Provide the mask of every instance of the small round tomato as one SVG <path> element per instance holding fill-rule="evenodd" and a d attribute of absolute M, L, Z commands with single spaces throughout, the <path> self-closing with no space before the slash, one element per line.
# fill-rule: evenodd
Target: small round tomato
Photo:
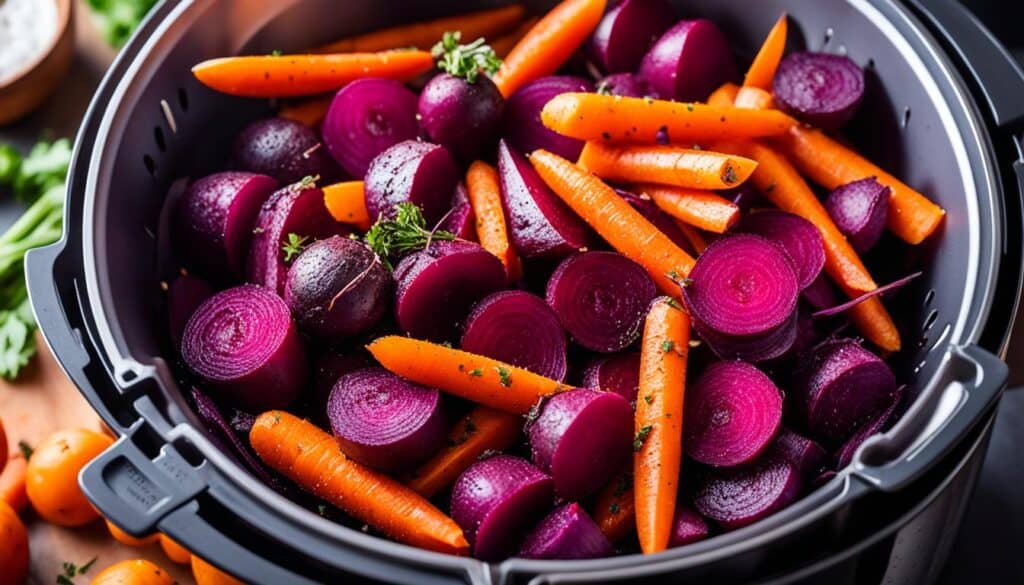
<path fill-rule="evenodd" d="M 5 501 L 11 508 L 20 513 L 28 504 L 26 489 L 26 473 L 27 463 L 21 453 L 14 453 L 9 457 L 7 465 L 0 474 L 0 500 Z"/>
<path fill-rule="evenodd" d="M 178 564 L 188 564 L 192 556 L 190 552 L 172 539 L 164 534 L 159 534 L 159 542 L 161 547 L 168 558 Z"/>
<path fill-rule="evenodd" d="M 27 575 L 29 563 L 29 548 L 27 530 L 15 511 L 4 501 L 0 500 L 0 568 L 0 585 L 19 585 L 24 582 Z"/>
<path fill-rule="evenodd" d="M 82 429 L 69 429 L 56 432 L 37 445 L 28 463 L 26 473 L 26 488 L 28 497 L 33 507 L 42 518 L 53 524 L 70 527 L 81 526 L 96 519 L 100 516 L 83 494 L 78 483 L 78 476 L 83 467 L 113 443 L 110 438 L 98 432 Z"/>
<path fill-rule="evenodd" d="M 175 581 L 167 572 L 155 564 L 146 560 L 137 559 L 123 561 L 110 566 L 101 572 L 92 580 L 91 585 L 174 585 Z"/>
<path fill-rule="evenodd" d="M 119 528 L 110 521 L 104 520 L 112 537 L 117 541 L 128 546 L 135 547 L 140 547 L 157 542 L 158 538 L 157 534 L 151 534 L 142 538 L 137 538 L 130 535 Z"/>
<path fill-rule="evenodd" d="M 2 472 L 6 464 L 8 456 L 8 443 L 2 420 L 0 418 L 0 472 Z"/>
<path fill-rule="evenodd" d="M 236 579 L 214 567 L 197 556 L 193 555 L 191 558 L 191 563 L 193 574 L 197 585 L 246 585 L 241 581 Z"/>

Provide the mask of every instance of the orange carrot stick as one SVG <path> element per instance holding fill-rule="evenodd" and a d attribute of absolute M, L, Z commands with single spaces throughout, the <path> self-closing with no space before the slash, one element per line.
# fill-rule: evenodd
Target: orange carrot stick
<path fill-rule="evenodd" d="M 316 496 L 330 502 L 351 516 L 366 523 L 398 541 L 429 550 L 460 555 L 468 554 L 469 546 L 460 527 L 423 497 L 390 477 L 356 463 L 345 456 L 333 437 L 313 424 L 284 411 L 269 411 L 258 417 L 250 433 L 250 443 L 262 461 Z"/>
<path fill-rule="evenodd" d="M 636 439 L 634 443 L 634 497 L 637 530 L 642 553 L 649 554 L 665 550 L 669 541 L 675 510 L 681 461 L 684 389 L 690 332 L 689 318 L 679 305 L 669 299 L 661 299 L 653 304 L 646 319 L 641 348 L 640 384 L 635 417 Z"/>
<path fill-rule="evenodd" d="M 699 231 L 694 227 L 686 223 L 679 220 L 674 220 L 677 226 L 693 249 L 694 253 L 698 255 L 702 254 L 707 247 L 707 241 Z"/>
<path fill-rule="evenodd" d="M 404 81 L 408 81 L 432 69 L 434 64 L 431 54 L 423 51 L 401 50 L 373 53 L 284 55 L 227 57 L 205 61 L 193 67 L 192 72 L 200 82 L 215 90 L 235 96 L 265 98 L 315 95 L 335 90 L 354 80 L 366 77 L 383 77 Z"/>
<path fill-rule="evenodd" d="M 354 225 L 364 232 L 370 228 L 372 221 L 366 208 L 363 181 L 347 181 L 323 187 L 325 205 L 334 219 L 340 222 Z"/>
<path fill-rule="evenodd" d="M 634 191 L 648 195 L 660 209 L 679 220 L 698 228 L 716 233 L 723 233 L 736 224 L 741 214 L 739 207 L 721 196 L 705 191 L 650 184 L 642 184 L 634 187 Z"/>
<path fill-rule="evenodd" d="M 478 240 L 483 247 L 501 260 L 511 280 L 518 280 L 522 274 L 521 262 L 515 250 L 511 245 L 501 198 L 498 174 L 494 167 L 482 161 L 476 161 L 470 165 L 466 175 L 466 182 L 469 200 L 477 221 L 476 229 Z"/>
<path fill-rule="evenodd" d="M 571 388 L 556 381 L 494 359 L 447 347 L 443 345 L 393 335 L 379 338 L 366 346 L 380 364 L 386 369 L 399 376 L 420 384 L 440 390 L 492 408 L 515 414 L 525 414 L 544 396 Z"/>
<path fill-rule="evenodd" d="M 739 108 L 746 108 L 760 110 L 771 109 L 775 108 L 774 96 L 768 91 L 755 87 L 744 86 L 739 89 L 733 104 Z"/>
<path fill-rule="evenodd" d="M 489 44 L 499 58 L 504 58 L 514 47 L 536 24 L 539 20 L 539 17 L 531 17 L 521 22 L 514 30 L 494 39 Z"/>
<path fill-rule="evenodd" d="M 678 247 L 610 187 L 596 177 L 570 162 L 545 150 L 537 150 L 532 153 L 530 161 L 546 184 L 617 251 L 644 267 L 659 286 L 667 294 L 677 297 L 682 293 L 675 279 L 687 276 L 695 260 Z"/>
<path fill-rule="evenodd" d="M 490 450 L 503 451 L 512 445 L 520 435 L 524 423 L 521 417 L 485 407 L 477 407 L 461 419 L 453 428 L 448 437 L 448 446 L 410 474 L 407 485 L 425 497 L 430 498 L 455 481 L 462 472 L 475 462 L 481 455 Z"/>
<path fill-rule="evenodd" d="M 714 152 L 661 145 L 612 145 L 596 141 L 586 143 L 576 164 L 604 179 L 620 182 L 647 182 L 696 189 L 729 189 L 745 182 L 758 164 L 753 160 Z"/>
<path fill-rule="evenodd" d="M 636 527 L 633 482 L 632 471 L 621 473 L 599 492 L 595 499 L 592 517 L 595 522 L 611 543 L 619 542 L 628 535 Z"/>
<path fill-rule="evenodd" d="M 708 98 L 706 103 L 710 106 L 723 107 L 733 106 L 738 93 L 740 87 L 731 82 L 727 82 L 714 91 Z"/>
<path fill-rule="evenodd" d="M 607 0 L 564 0 L 544 16 L 530 30 L 511 50 L 505 58 L 499 70 L 492 79 L 506 98 L 530 81 L 553 73 L 558 70 L 589 37 L 600 21 L 604 13 Z"/>
<path fill-rule="evenodd" d="M 15 453 L 10 455 L 6 466 L 0 474 L 0 501 L 6 502 L 15 512 L 19 512 L 25 508 L 28 503 L 26 488 L 26 477 L 27 463 L 22 453 Z"/>
<path fill-rule="evenodd" d="M 294 103 L 283 105 L 278 112 L 279 116 L 295 121 L 312 128 L 316 128 L 322 122 L 326 115 L 334 96 L 328 96 L 305 99 Z"/>
<path fill-rule="evenodd" d="M 772 28 L 754 59 L 744 79 L 744 86 L 758 88 L 765 90 L 771 89 L 776 70 L 783 56 L 787 37 L 787 15 L 783 13 Z"/>
<path fill-rule="evenodd" d="M 910 244 L 918 244 L 935 232 L 943 220 L 946 211 L 932 202 L 923 195 L 853 151 L 818 130 L 808 128 L 794 127 L 788 134 L 781 137 L 778 143 L 781 149 L 799 169 L 813 181 L 830 190 L 850 182 L 874 176 L 879 182 L 891 188 L 887 228 L 893 233 Z"/>
<path fill-rule="evenodd" d="M 764 137 L 783 134 L 797 122 L 778 110 L 757 111 L 726 106 L 714 106 L 696 103 L 684 103 L 646 98 L 630 98 L 589 93 L 566 93 L 555 97 L 545 105 L 540 116 L 545 126 L 561 134 L 583 140 L 593 141 L 600 140 L 655 144 L 660 136 L 667 134 L 671 142 L 684 145 L 702 144 L 715 139 Z"/>
<path fill-rule="evenodd" d="M 395 26 L 339 40 L 319 48 L 314 52 L 325 53 L 372 52 L 411 47 L 429 51 L 441 38 L 444 33 L 450 31 L 461 31 L 462 41 L 468 43 L 480 37 L 490 37 L 509 31 L 523 18 L 525 11 L 522 5 L 514 4 L 498 8 L 451 16 L 423 22 Z"/>

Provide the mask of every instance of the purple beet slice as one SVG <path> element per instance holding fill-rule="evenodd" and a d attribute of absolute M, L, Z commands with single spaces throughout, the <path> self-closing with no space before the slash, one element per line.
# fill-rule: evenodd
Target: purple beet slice
<path fill-rule="evenodd" d="M 476 462 L 460 476 L 454 485 L 451 498 L 451 516 L 463 529 L 476 558 L 486 561 L 502 560 L 514 552 L 529 527 L 538 519 L 551 509 L 553 501 L 553 483 L 550 477 L 524 459 L 508 455 L 499 455 Z"/>
<path fill-rule="evenodd" d="M 574 340 L 584 348 L 603 353 L 613 353 L 628 347 L 638 338 L 647 309 L 659 292 L 646 270 L 631 260 L 615 252 L 582 252 L 565 259 L 552 274 L 546 289 L 546 299 Z"/>
<path fill-rule="evenodd" d="M 526 538 L 518 556 L 523 558 L 538 559 L 561 559 L 566 560 L 601 558 L 613 555 L 614 548 L 591 517 L 574 501 L 556 509 L 543 520 Z"/>
<path fill-rule="evenodd" d="M 826 130 L 835 130 L 846 124 L 852 117 L 863 98 L 865 81 L 863 70 L 847 56 L 812 52 L 799 52 L 788 55 L 780 63 L 773 81 L 773 91 L 776 102 L 782 110 L 805 122 Z"/>
<path fill-rule="evenodd" d="M 669 544 L 670 548 L 682 546 L 705 539 L 709 536 L 709 528 L 706 522 L 702 516 L 686 506 L 677 503 Z"/>
<path fill-rule="evenodd" d="M 581 387 L 617 393 L 631 403 L 637 399 L 639 388 L 640 355 L 637 351 L 612 355 L 596 357 L 589 363 L 583 374 Z"/>
<path fill-rule="evenodd" d="M 168 285 L 167 294 L 167 313 L 169 333 L 175 348 L 180 348 L 183 333 L 188 321 L 197 308 L 217 291 L 203 279 L 187 274 L 182 274 L 176 278 Z"/>
<path fill-rule="evenodd" d="M 252 122 L 237 136 L 232 146 L 231 159 L 235 168 L 242 170 L 271 176 L 283 184 L 295 183 L 307 176 L 320 176 L 328 180 L 337 174 L 337 166 L 312 129 L 301 123 L 281 117 L 272 117 Z"/>
<path fill-rule="evenodd" d="M 445 426 L 440 394 L 438 390 L 411 383 L 379 367 L 362 369 L 343 375 L 334 386 L 327 403 L 327 413 L 331 428 L 345 454 L 354 460 L 375 469 L 392 472 L 406 470 L 426 460 L 443 445 L 447 430 Z"/>
<path fill-rule="evenodd" d="M 853 247 L 860 253 L 865 253 L 873 248 L 881 237 L 886 225 L 891 192 L 890 188 L 878 182 L 873 176 L 843 185 L 830 193 L 825 202 L 826 209 L 838 228 L 848 239 Z"/>
<path fill-rule="evenodd" d="M 823 310 L 835 306 L 839 303 L 837 293 L 835 288 L 826 274 L 822 273 L 807 287 L 801 293 L 801 298 L 809 304 L 814 310 Z"/>
<path fill-rule="evenodd" d="M 371 161 L 364 180 L 364 188 L 367 211 L 371 218 L 393 219 L 397 213 L 397 204 L 409 202 L 416 204 L 422 211 L 428 227 L 432 227 L 443 218 L 450 207 L 451 198 L 459 179 L 459 172 L 451 155 L 447 149 L 437 144 L 408 140 L 394 145 L 383 152 Z"/>
<path fill-rule="evenodd" d="M 725 530 L 733 530 L 756 522 L 787 506 L 796 500 L 801 490 L 801 477 L 796 467 L 781 458 L 767 458 L 749 466 L 710 472 L 697 489 L 694 505 L 697 512 L 716 523 Z"/>
<path fill-rule="evenodd" d="M 773 445 L 772 452 L 794 465 L 804 478 L 811 478 L 817 475 L 823 468 L 828 456 L 824 449 L 814 441 L 791 430 L 783 428 L 779 433 Z"/>
<path fill-rule="evenodd" d="M 273 292 L 257 285 L 243 285 L 219 292 L 200 305 L 188 322 L 183 334 L 182 351 L 183 359 L 190 369 L 205 382 L 207 387 L 235 406 L 254 412 L 286 407 L 303 391 L 308 375 L 308 366 L 303 345 L 286 304 Z"/>
<path fill-rule="evenodd" d="M 566 500 L 576 500 L 591 494 L 605 485 L 620 468 L 620 464 L 628 458 L 633 432 L 633 412 L 628 402 L 617 394 L 586 389 L 577 389 L 554 395 L 545 402 L 537 419 L 529 426 L 528 433 L 533 462 L 542 470 L 550 474 L 553 480 L 556 494 Z"/>
<path fill-rule="evenodd" d="M 717 362 L 707 367 L 697 380 L 687 390 L 684 428 L 685 432 L 684 446 L 688 456 L 697 461 L 714 467 L 733 467 L 749 463 L 761 455 L 771 444 L 781 425 L 783 403 L 782 394 L 768 376 L 750 364 L 739 362 Z"/>
<path fill-rule="evenodd" d="M 502 201 L 513 245 L 522 257 L 560 259 L 586 247 L 591 239 L 587 226 L 544 183 L 524 156 L 513 150 L 502 139 L 498 148 L 498 167 Z"/>
<path fill-rule="evenodd" d="M 475 217 L 468 197 L 468 193 L 464 183 L 459 182 L 452 197 L 450 210 L 441 226 L 442 230 L 450 232 L 457 238 L 472 241 L 477 241 Z"/>
<path fill-rule="evenodd" d="M 642 79 L 631 73 L 618 73 L 607 76 L 598 82 L 596 92 L 600 94 L 604 94 L 616 96 L 640 98 L 647 96 L 650 92 L 647 86 Z"/>
<path fill-rule="evenodd" d="M 895 422 L 897 413 L 901 405 L 904 390 L 902 386 L 897 391 L 888 406 L 861 426 L 839 449 L 835 454 L 835 466 L 838 471 L 849 465 L 860 446 L 871 437 L 884 431 Z"/>
<path fill-rule="evenodd" d="M 789 255 L 796 270 L 801 291 L 810 286 L 821 273 L 825 263 L 825 256 L 823 240 L 820 232 L 815 225 L 797 215 L 777 210 L 766 210 L 757 213 L 747 214 L 740 222 L 737 232 L 758 235 L 781 246 Z"/>
<path fill-rule="evenodd" d="M 457 240 L 432 242 L 428 248 L 405 257 L 399 263 L 394 272 L 396 283 L 396 317 L 401 330 L 412 337 L 436 341 L 455 340 L 473 304 L 506 286 L 507 279 L 504 267 L 496 257 L 477 244 Z"/>
<path fill-rule="evenodd" d="M 534 80 L 520 88 L 509 97 L 505 107 L 503 136 L 517 152 L 528 153 L 541 148 L 570 160 L 576 160 L 583 147 L 583 141 L 561 135 L 547 128 L 541 121 L 540 114 L 546 103 L 559 94 L 574 92 L 594 92 L 594 86 L 589 80 L 572 76 L 548 76 Z"/>
<path fill-rule="evenodd" d="M 646 82 L 655 98 L 681 101 L 703 101 L 714 89 L 738 76 L 730 44 L 718 27 L 708 19 L 681 20 L 665 32 L 644 56 L 637 75 Z"/>
<path fill-rule="evenodd" d="M 599 67 L 609 73 L 627 72 L 635 70 L 654 41 L 660 37 L 676 20 L 675 12 L 666 0 L 624 0 L 605 14 L 592 35 L 589 48 L 589 55 Z"/>
<path fill-rule="evenodd" d="M 567 370 L 567 343 L 565 333 L 558 318 L 544 300 L 530 293 L 522 291 L 501 291 L 488 296 L 475 305 L 469 316 L 462 336 L 461 347 L 465 351 L 490 357 L 559 381 L 564 380 Z"/>
<path fill-rule="evenodd" d="M 246 255 L 249 251 L 253 225 L 261 207 L 278 186 L 278 182 L 268 176 L 244 172 L 222 172 L 202 178 L 190 184 L 175 208 L 173 232 L 176 249 L 188 266 L 200 274 L 219 283 L 244 276 Z"/>
<path fill-rule="evenodd" d="M 205 392 L 193 387 L 192 396 L 196 404 L 196 411 L 200 418 L 206 426 L 223 445 L 226 450 L 230 449 L 253 474 L 257 479 L 283 493 L 288 493 L 281 482 L 272 473 L 249 449 L 225 418 L 216 404 Z"/>

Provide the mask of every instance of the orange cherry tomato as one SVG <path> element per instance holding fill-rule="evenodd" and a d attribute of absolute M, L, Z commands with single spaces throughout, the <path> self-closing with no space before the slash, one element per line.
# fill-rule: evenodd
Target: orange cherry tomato
<path fill-rule="evenodd" d="M 161 547 L 168 558 L 172 561 L 178 564 L 188 564 L 192 556 L 190 552 L 169 537 L 163 534 L 159 534 L 159 542 Z"/>
<path fill-rule="evenodd" d="M 142 538 L 137 538 L 130 535 L 119 528 L 110 521 L 105 519 L 105 522 L 112 537 L 119 542 L 128 546 L 135 547 L 140 547 L 157 542 L 158 538 L 157 534 L 151 534 Z"/>
<path fill-rule="evenodd" d="M 194 577 L 196 581 L 196 585 L 245 585 L 245 583 L 223 572 L 201 559 L 200 557 L 193 555 L 191 558 L 191 564 Z"/>
<path fill-rule="evenodd" d="M 91 581 L 91 585 L 174 585 L 175 581 L 166 571 L 150 561 L 139 559 L 123 561 L 110 566 L 101 572 Z"/>
<path fill-rule="evenodd" d="M 0 501 L 0 569 L 0 585 L 22 585 L 27 575 L 29 563 L 29 548 L 27 530 L 17 514 L 6 502 Z"/>
<path fill-rule="evenodd" d="M 0 472 L 2 472 L 8 459 L 8 443 L 2 420 L 0 418 Z"/>
<path fill-rule="evenodd" d="M 38 444 L 27 466 L 26 485 L 28 498 L 36 512 L 44 519 L 53 524 L 69 527 L 80 526 L 97 519 L 99 515 L 83 494 L 78 483 L 78 476 L 83 467 L 113 443 L 110 438 L 98 432 L 82 429 L 69 429 L 56 432 Z"/>
<path fill-rule="evenodd" d="M 7 465 L 0 475 L 0 501 L 5 501 L 11 508 L 20 513 L 26 506 L 28 502 L 26 490 L 26 472 L 27 464 L 21 453 L 14 453 L 9 456 Z"/>

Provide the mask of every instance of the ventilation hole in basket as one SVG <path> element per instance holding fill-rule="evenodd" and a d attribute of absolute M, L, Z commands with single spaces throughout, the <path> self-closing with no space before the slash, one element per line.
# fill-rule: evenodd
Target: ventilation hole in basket
<path fill-rule="evenodd" d="M 143 156 L 143 161 L 144 165 L 151 176 L 155 176 L 156 172 L 156 161 L 148 154 Z"/>
<path fill-rule="evenodd" d="M 901 125 L 902 128 L 907 128 L 909 124 L 911 117 L 911 109 L 909 106 L 904 109 Z"/>
<path fill-rule="evenodd" d="M 931 329 L 935 324 L 937 320 L 938 316 L 938 310 L 932 310 L 927 317 L 924 322 L 922 326 L 922 331 L 927 331 Z"/>
<path fill-rule="evenodd" d="M 161 127 L 157 126 L 154 129 L 154 138 L 156 145 L 161 152 L 166 152 L 166 143 L 163 130 Z"/>
<path fill-rule="evenodd" d="M 936 293 L 935 289 L 930 289 L 926 294 L 923 301 L 923 305 L 926 307 L 930 305 L 933 301 Z"/>
<path fill-rule="evenodd" d="M 182 438 L 179 438 L 173 441 L 173 446 L 178 452 L 188 463 L 194 467 L 199 467 L 205 460 L 205 458 L 199 450 L 189 441 Z"/>
<path fill-rule="evenodd" d="M 121 375 L 121 379 L 124 384 L 129 384 L 138 378 L 138 374 L 134 371 L 130 370 L 125 370 Z"/>
<path fill-rule="evenodd" d="M 876 66 L 875 60 L 873 58 L 869 58 L 866 63 L 865 68 L 869 70 L 874 70 Z"/>
<path fill-rule="evenodd" d="M 187 112 L 189 108 L 189 103 L 188 96 L 184 88 L 179 88 L 177 93 L 178 97 L 179 104 L 183 112 Z"/>
<path fill-rule="evenodd" d="M 825 32 L 824 37 L 824 46 L 828 46 L 833 38 L 834 34 L 834 30 L 832 27 L 828 27 Z"/>

